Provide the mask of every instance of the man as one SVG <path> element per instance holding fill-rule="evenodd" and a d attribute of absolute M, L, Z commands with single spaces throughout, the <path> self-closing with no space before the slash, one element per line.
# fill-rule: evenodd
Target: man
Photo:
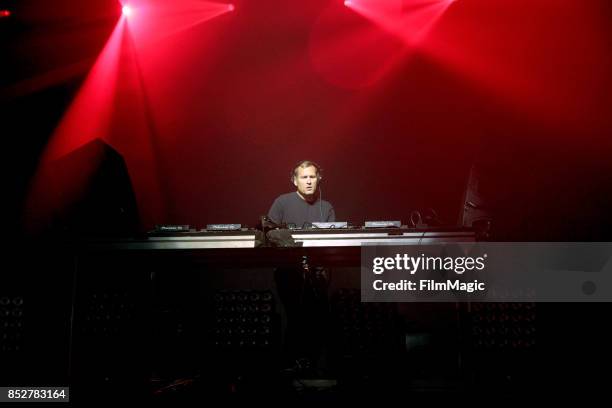
<path fill-rule="evenodd" d="M 286 311 L 287 323 L 285 342 L 287 357 L 297 363 L 290 369 L 299 375 L 298 371 L 312 369 L 320 364 L 326 346 L 325 340 L 329 322 L 329 302 L 327 294 L 328 284 L 328 271 L 320 267 L 310 267 L 305 256 L 302 265 L 293 267 L 277 268 L 274 273 L 278 293 Z M 274 202 L 268 213 L 268 217 L 277 224 L 295 224 L 298 228 L 314 222 L 335 222 L 335 213 L 331 204 L 321 199 L 320 183 L 322 178 L 321 168 L 312 161 L 305 160 L 296 164 L 292 170 L 290 177 L 297 191 L 279 196 Z"/>
<path fill-rule="evenodd" d="M 322 179 L 321 170 L 317 164 L 311 161 L 303 160 L 298 163 L 293 169 L 291 173 L 291 180 L 296 188 L 296 191 L 279 196 L 274 202 L 268 213 L 268 217 L 275 223 L 295 224 L 296 227 L 304 227 L 314 222 L 331 222 L 335 221 L 335 213 L 331 204 L 327 201 L 321 199 L 321 194 L 320 183 Z"/>

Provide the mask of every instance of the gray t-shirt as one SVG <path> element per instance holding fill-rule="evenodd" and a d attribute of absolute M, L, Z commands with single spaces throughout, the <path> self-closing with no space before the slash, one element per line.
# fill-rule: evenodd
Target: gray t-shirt
<path fill-rule="evenodd" d="M 276 223 L 294 224 L 299 228 L 303 227 L 305 223 L 320 222 L 335 222 L 335 213 L 333 207 L 328 201 L 318 199 L 313 203 L 309 203 L 301 198 L 297 192 L 291 192 L 280 196 L 275 200 L 268 213 L 268 217 Z"/>

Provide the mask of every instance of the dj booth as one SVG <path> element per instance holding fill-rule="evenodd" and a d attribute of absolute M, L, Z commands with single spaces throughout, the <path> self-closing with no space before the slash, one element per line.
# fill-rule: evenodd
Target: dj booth
<path fill-rule="evenodd" d="M 394 228 L 382 229 L 341 229 L 291 230 L 296 247 L 274 247 L 262 240 L 263 234 L 255 230 L 223 231 L 191 231 L 180 233 L 154 233 L 138 239 L 100 240 L 79 243 L 76 251 L 75 267 L 74 350 L 75 356 L 73 370 L 83 374 L 81 378 L 94 378 L 103 383 L 102 375 L 120 377 L 149 366 L 162 378 L 197 372 L 204 367 L 214 367 L 217 371 L 266 370 L 279 364 L 285 347 L 288 318 L 285 301 L 279 293 L 278 275 L 302 268 L 306 261 L 312 271 L 325 271 L 326 281 L 324 300 L 332 323 L 323 335 L 332 346 L 331 358 L 336 366 L 347 367 L 337 359 L 357 358 L 387 353 L 403 355 L 412 338 L 405 330 L 412 330 L 417 342 L 433 333 L 453 332 L 453 336 L 439 335 L 451 343 L 438 353 L 443 365 L 456 365 L 457 346 L 454 342 L 458 316 L 455 304 L 403 306 L 395 304 L 366 304 L 360 302 L 360 275 L 361 247 L 366 244 L 412 245 L 457 242 L 474 242 L 477 238 L 475 231 L 464 228 L 434 228 L 422 229 Z M 122 370 L 117 372 L 110 362 L 122 359 Z M 103 343 L 99 335 L 101 331 L 116 340 Z M 93 355 L 85 351 L 93 348 L 110 351 Z"/>
<path fill-rule="evenodd" d="M 476 237 L 475 232 L 471 229 L 463 228 L 451 230 L 442 228 L 435 228 L 419 230 L 413 229 L 350 229 L 307 229 L 291 230 L 291 234 L 298 246 L 307 247 L 358 247 L 364 244 L 377 244 L 410 245 L 449 242 L 473 242 Z M 113 242 L 106 245 L 98 243 L 91 247 L 111 249 L 212 249 L 235 248 L 255 248 L 256 244 L 258 231 L 245 229 L 240 231 L 212 231 L 188 232 L 177 234 L 150 234 L 147 238 L 139 240 L 133 239 Z"/>
<path fill-rule="evenodd" d="M 452 303 L 362 303 L 360 296 L 361 246 L 373 244 L 412 245 L 439 243 L 476 242 L 479 238 L 477 232 L 466 228 L 343 228 L 334 229 L 290 230 L 295 247 L 275 247 L 265 240 L 260 230 L 163 232 L 134 238 L 81 239 L 70 244 L 55 245 L 35 257 L 23 258 L 29 269 L 39 269 L 37 274 L 21 274 L 24 304 L 29 306 L 25 327 L 34 332 L 21 337 L 35 339 L 27 347 L 39 350 L 29 356 L 29 363 L 16 358 L 13 365 L 23 372 L 22 382 L 36 383 L 31 374 L 36 372 L 41 382 L 70 383 L 76 399 L 106 390 L 150 396 L 152 392 L 164 393 L 168 384 L 180 378 L 201 381 L 207 389 L 224 389 L 238 377 L 255 381 L 277 377 L 285 365 L 288 319 L 286 300 L 278 293 L 279 275 L 308 266 L 311 272 L 325 276 L 324 296 L 319 299 L 327 310 L 329 324 L 321 326 L 320 334 L 328 346 L 324 366 L 334 378 L 354 381 L 391 376 L 399 378 L 436 373 L 453 378 L 469 368 L 467 354 L 472 346 L 494 338 L 495 344 L 503 344 L 503 326 L 498 336 L 490 330 L 474 332 L 474 324 L 503 321 L 489 314 L 501 312 L 482 309 L 477 316 L 463 305 Z M 505 365 L 487 355 L 487 360 L 499 367 L 499 376 L 508 375 Z M 518 362 L 522 361 L 503 346 L 500 350 Z M 53 274 L 39 273 L 50 269 L 51 262 L 55 263 Z M 47 370 L 24 369 L 43 365 Z M 514 312 L 530 314 L 532 310 L 522 309 Z"/>
<path fill-rule="evenodd" d="M 79 257 L 113 256 L 136 258 L 140 260 L 179 257 L 183 259 L 191 257 L 201 262 L 209 262 L 218 266 L 233 267 L 263 266 L 278 267 L 294 262 L 304 256 L 312 257 L 319 265 L 354 267 L 359 267 L 361 246 L 366 245 L 418 245 L 460 242 L 475 242 L 478 234 L 471 228 L 436 228 L 420 229 L 398 228 L 364 229 L 303 229 L 291 230 L 291 236 L 295 242 L 295 246 L 279 248 L 268 242 L 261 231 L 250 229 L 244 229 L 237 231 L 191 231 L 179 233 L 159 233 L 153 232 L 144 237 L 139 238 L 86 241 L 77 244 L 75 254 Z"/>
<path fill-rule="evenodd" d="M 475 242 L 478 234 L 473 230 L 466 228 L 449 229 L 445 228 L 414 229 L 402 228 L 374 229 L 350 229 L 308 229 L 290 230 L 295 244 L 289 247 L 278 247 L 267 241 L 260 230 L 244 229 L 237 231 L 191 231 L 180 233 L 161 233 L 153 232 L 144 237 L 136 238 L 87 240 L 75 243 L 72 249 L 80 271 L 86 263 L 112 259 L 119 264 L 137 264 L 158 269 L 161 264 L 180 262 L 185 263 L 196 263 L 201 266 L 206 265 L 224 269 L 263 267 L 274 268 L 299 264 L 303 258 L 307 257 L 317 266 L 359 268 L 361 257 L 361 246 L 366 245 L 420 245 L 442 243 Z M 181 273 L 174 267 L 169 267 L 173 274 Z M 164 269 L 163 273 L 168 273 L 168 269 Z"/>

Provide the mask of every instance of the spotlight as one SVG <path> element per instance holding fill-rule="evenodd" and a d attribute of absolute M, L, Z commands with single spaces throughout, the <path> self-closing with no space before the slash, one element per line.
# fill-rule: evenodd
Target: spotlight
<path fill-rule="evenodd" d="M 5 17 L 9 17 L 11 14 L 12 13 L 8 10 L 0 10 L 0 18 Z"/>
<path fill-rule="evenodd" d="M 350 7 L 352 4 L 350 0 L 345 0 L 344 3 L 344 4 L 346 7 Z"/>
<path fill-rule="evenodd" d="M 132 9 L 127 5 L 126 5 L 122 7 L 122 14 L 128 17 L 132 14 Z"/>
<path fill-rule="evenodd" d="M 235 10 L 235 6 L 232 4 L 228 4 L 228 9 L 229 11 L 233 11 Z"/>

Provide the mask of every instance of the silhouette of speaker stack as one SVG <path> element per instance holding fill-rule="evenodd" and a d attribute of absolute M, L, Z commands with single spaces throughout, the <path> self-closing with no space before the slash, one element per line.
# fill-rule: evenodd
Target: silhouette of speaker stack
<path fill-rule="evenodd" d="M 375 379 L 383 379 L 387 377 L 393 377 L 403 351 L 401 332 L 396 305 L 392 303 L 362 303 L 360 299 L 360 291 L 356 289 L 339 289 L 331 296 L 331 320 L 332 338 L 330 364 L 342 379 L 349 382 L 360 382 L 366 378 Z"/>
<path fill-rule="evenodd" d="M 22 245 L 12 248 L 8 246 L 4 257 L 5 267 L 0 275 L 0 364 L 0 381 L 5 384 L 29 384 L 33 386 L 39 384 L 64 384 L 68 383 L 69 365 L 70 321 L 74 259 L 63 254 L 51 245 L 32 245 Z"/>
<path fill-rule="evenodd" d="M 128 171 L 123 157 L 110 146 L 101 140 L 97 139 L 90 142 L 52 163 L 49 169 L 49 182 L 54 186 L 50 204 L 53 210 L 50 230 L 46 233 L 71 237 L 107 237 L 132 236 L 138 232 L 140 228 L 136 201 Z"/>
<path fill-rule="evenodd" d="M 19 352 L 23 347 L 22 343 L 24 326 L 23 318 L 24 308 L 24 299 L 20 296 L 0 296 L 0 326 L 2 330 L 0 340 L 0 350 L 4 353 Z"/>
<path fill-rule="evenodd" d="M 136 400 L 147 396 L 152 367 L 152 309 L 151 274 L 146 264 L 119 258 L 82 257 L 79 261 L 79 266 L 75 282 L 74 318 L 71 356 L 72 396 L 75 401 L 89 401 L 94 394 L 109 398 L 113 395 Z"/>
<path fill-rule="evenodd" d="M 211 350 L 225 360 L 234 360 L 233 363 L 240 365 L 247 363 L 260 356 L 272 353 L 278 348 L 279 342 L 280 320 L 276 308 L 275 300 L 271 291 L 265 290 L 219 290 L 214 293 L 211 306 L 207 335 L 207 343 Z"/>
<path fill-rule="evenodd" d="M 467 363 L 476 385 L 497 388 L 502 387 L 518 389 L 530 385 L 537 371 L 536 360 L 536 304 L 528 302 L 500 303 L 477 303 L 463 305 L 467 308 L 464 318 Z"/>
<path fill-rule="evenodd" d="M 24 351 L 25 326 L 24 313 L 24 299 L 22 296 L 0 292 L 0 357 L 3 362 L 5 367 L 9 367 L 10 372 L 14 375 L 14 371 L 10 368 L 16 366 L 16 363 Z M 5 378 L 6 373 L 0 378 L 5 381 L 14 381 L 14 378 Z"/>
<path fill-rule="evenodd" d="M 150 374 L 148 359 L 150 336 L 151 285 L 150 271 L 144 262 L 118 255 L 110 256 L 87 253 L 80 256 L 76 267 L 63 272 L 71 275 L 73 287 L 73 320 L 65 323 L 72 328 L 70 356 L 71 400 L 80 402 L 114 396 L 139 397 L 145 395 Z M 140 230 L 135 197 L 124 159 L 118 152 L 101 140 L 94 140 L 68 154 L 50 165 L 49 176 L 53 187 L 52 216 L 46 238 L 66 238 L 73 241 L 133 236 Z"/>
<path fill-rule="evenodd" d="M 215 395 L 223 397 L 230 395 L 248 395 L 265 393 L 271 386 L 273 377 L 278 375 L 278 360 L 280 353 L 281 321 L 274 295 L 270 290 L 234 287 L 208 291 L 203 296 L 203 312 L 198 323 L 202 339 L 197 350 L 197 356 L 199 360 L 197 388 L 206 395 Z"/>

